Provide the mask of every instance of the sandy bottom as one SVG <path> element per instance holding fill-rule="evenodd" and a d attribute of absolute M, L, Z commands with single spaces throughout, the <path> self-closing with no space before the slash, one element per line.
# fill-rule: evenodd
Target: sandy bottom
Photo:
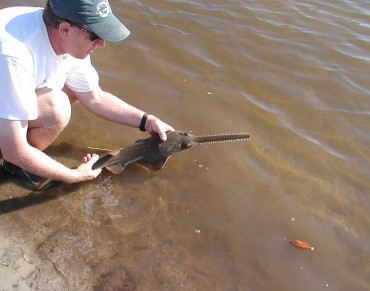
<path fill-rule="evenodd" d="M 134 168 L 126 172 L 125 187 L 114 187 L 115 180 L 120 181 L 122 177 L 112 176 L 106 172 L 94 182 L 77 185 L 62 185 L 40 193 L 31 191 L 18 179 L 1 173 L 0 226 L 0 290 L 237 290 L 238 278 L 232 266 L 230 256 L 223 240 L 217 237 L 210 238 L 200 231 L 189 207 L 167 198 L 164 190 L 162 195 L 156 194 L 156 189 L 165 189 L 169 196 L 174 190 L 174 184 L 153 177 L 140 170 Z"/>

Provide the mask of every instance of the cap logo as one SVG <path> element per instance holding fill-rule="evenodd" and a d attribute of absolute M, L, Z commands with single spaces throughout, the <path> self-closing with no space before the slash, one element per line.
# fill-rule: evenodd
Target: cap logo
<path fill-rule="evenodd" d="M 111 8 L 108 2 L 106 1 L 102 1 L 97 4 L 97 11 L 96 13 L 101 17 L 107 17 L 110 12 L 111 12 Z"/>

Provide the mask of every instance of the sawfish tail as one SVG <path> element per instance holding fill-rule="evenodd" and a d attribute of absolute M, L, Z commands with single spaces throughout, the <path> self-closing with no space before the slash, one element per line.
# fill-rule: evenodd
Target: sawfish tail
<path fill-rule="evenodd" d="M 210 143 L 230 142 L 239 141 L 249 140 L 250 139 L 250 135 L 246 133 L 235 133 L 231 134 L 220 134 L 214 135 L 198 136 L 194 136 L 194 140 L 192 141 L 199 143 L 199 144 Z"/>

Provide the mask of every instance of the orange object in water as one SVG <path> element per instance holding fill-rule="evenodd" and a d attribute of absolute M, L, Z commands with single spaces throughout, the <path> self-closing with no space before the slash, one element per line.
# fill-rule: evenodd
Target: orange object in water
<path fill-rule="evenodd" d="M 313 247 L 308 243 L 303 241 L 297 240 L 292 240 L 288 242 L 293 245 L 293 246 L 297 248 L 306 250 L 307 249 L 311 249 L 312 251 Z"/>

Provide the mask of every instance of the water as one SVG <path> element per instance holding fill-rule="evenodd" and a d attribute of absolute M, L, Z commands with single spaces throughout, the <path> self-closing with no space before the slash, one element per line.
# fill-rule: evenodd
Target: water
<path fill-rule="evenodd" d="M 370 87 L 367 77 L 370 67 L 370 8 L 365 1 L 215 1 L 110 1 L 115 13 L 132 32 L 128 39 L 95 52 L 92 59 L 100 74 L 101 86 L 132 104 L 158 116 L 180 130 L 201 134 L 247 132 L 253 136 L 249 142 L 200 146 L 173 156 L 160 172 L 148 172 L 132 164 L 119 176 L 105 172 L 95 181 L 78 185 L 62 185 L 58 189 L 17 199 L 30 193 L 10 181 L 3 182 L 1 228 L 0 261 L 10 262 L 9 268 L 1 267 L 4 288 L 75 290 L 194 290 L 370 290 L 370 276 L 370 181 Z M 92 116 L 77 105 L 70 125 L 49 151 L 55 158 L 71 166 L 80 159 L 88 146 L 115 149 L 145 136 L 137 130 L 108 123 Z M 315 248 L 314 252 L 298 250 L 287 242 L 292 239 L 308 240 Z M 15 3 L 40 4 L 44 1 L 2 1 L 1 7 Z"/>

